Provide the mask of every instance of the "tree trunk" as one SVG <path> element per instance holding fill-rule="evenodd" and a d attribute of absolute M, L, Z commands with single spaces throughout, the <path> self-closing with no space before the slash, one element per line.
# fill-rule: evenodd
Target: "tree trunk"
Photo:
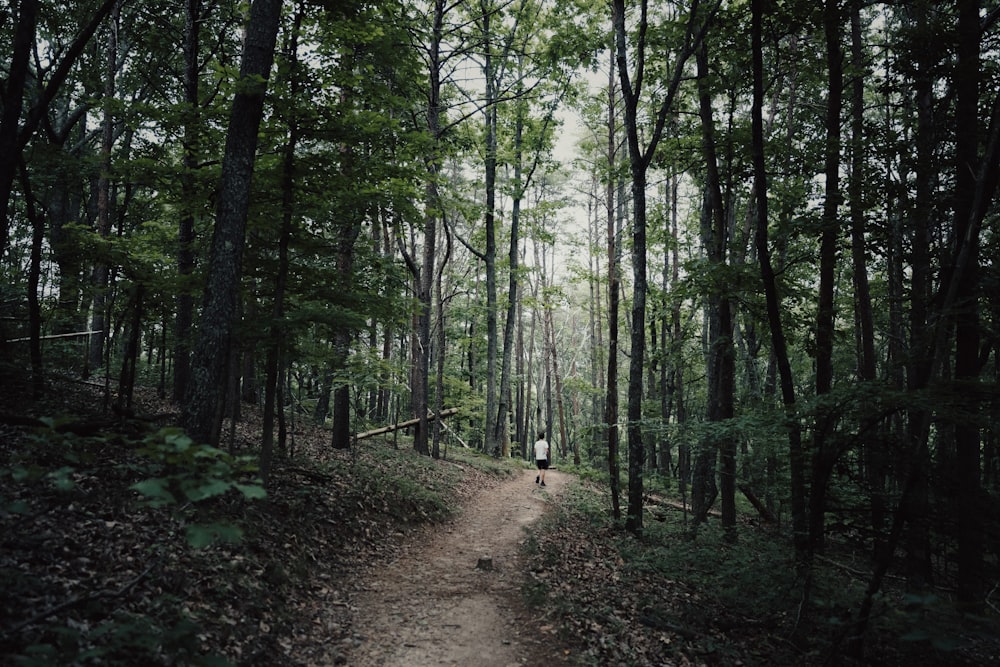
<path fill-rule="evenodd" d="M 931 242 L 933 233 L 934 189 L 937 167 L 935 163 L 934 72 L 939 65 L 932 51 L 915 45 L 915 69 L 914 92 L 917 120 L 915 143 L 914 187 L 915 195 L 911 217 L 910 256 L 910 335 L 907 371 L 907 388 L 912 391 L 924 389 L 930 381 L 933 347 L 933 332 L 929 322 L 929 307 L 932 299 Z M 896 462 L 912 491 L 905 498 L 909 506 L 903 509 L 909 518 L 905 528 L 906 553 L 905 568 L 909 588 L 918 593 L 927 589 L 931 584 L 930 539 L 927 505 L 929 492 L 925 459 L 928 455 L 928 434 L 922 427 L 926 420 L 926 410 L 918 406 L 908 412 L 905 437 L 914 456 L 903 456 Z M 930 29 L 926 3 L 916 3 L 913 29 L 919 34 L 925 34 Z"/>
<path fill-rule="evenodd" d="M 285 298 L 289 269 L 289 247 L 291 239 L 295 200 L 294 175 L 296 164 L 296 153 L 300 132 L 298 117 L 292 112 L 288 122 L 288 136 L 284 151 L 281 174 L 281 221 L 278 239 L 278 262 L 265 362 L 264 406 L 262 416 L 262 435 L 260 461 L 260 475 L 266 486 L 270 474 L 273 452 L 275 409 L 280 379 L 280 367 L 285 345 L 285 327 L 283 322 L 285 310 Z M 287 44 L 284 49 L 289 68 L 289 94 L 292 99 L 296 99 L 300 86 L 298 75 L 298 43 L 303 16 L 301 8 L 296 11 Z"/>
<path fill-rule="evenodd" d="M 497 431 L 503 426 L 496 421 L 498 407 L 497 398 L 498 315 L 496 261 L 496 232 L 495 228 L 496 212 L 497 132 L 497 96 L 492 47 L 492 35 L 490 29 L 490 11 L 483 11 L 483 31 L 485 54 L 484 72 L 486 89 L 485 103 L 485 176 L 484 180 L 485 196 L 485 236 L 486 246 L 484 256 L 486 284 L 487 367 L 485 417 L 485 448 L 488 453 L 501 449 Z"/>
<path fill-rule="evenodd" d="M 113 213 L 112 188 L 110 177 L 111 165 L 111 154 L 114 142 L 114 119 L 111 111 L 116 93 L 116 77 L 118 66 L 118 27 L 120 20 L 120 3 L 115 3 L 106 43 L 103 98 L 105 106 L 102 118 L 97 185 L 97 217 L 96 232 L 101 239 L 106 240 L 111 236 L 111 222 Z M 101 257 L 93 268 L 93 288 L 91 329 L 89 367 L 93 369 L 100 368 L 104 362 L 104 350 L 110 322 L 110 268 L 106 260 Z"/>
<path fill-rule="evenodd" d="M 447 225 L 444 225 L 445 232 L 446 250 L 435 273 L 436 311 L 436 332 L 435 351 L 436 366 L 435 373 L 435 406 L 434 413 L 440 416 L 444 410 L 446 340 L 445 319 L 445 301 L 443 297 L 443 282 L 444 272 L 450 258 L 452 249 L 452 237 Z M 441 419 L 435 419 L 433 425 L 433 435 L 431 451 L 432 457 L 438 460 L 441 456 L 441 439 L 442 423 Z"/>
<path fill-rule="evenodd" d="M 796 405 L 795 386 L 788 355 L 788 349 L 781 318 L 781 302 L 769 247 L 767 180 L 764 155 L 763 114 L 763 84 L 764 80 L 762 34 L 762 13 L 765 0 L 752 0 L 752 65 L 753 87 L 752 121 L 752 152 L 754 172 L 754 195 L 757 213 L 757 224 L 755 240 L 764 290 L 773 351 L 779 376 L 782 398 L 788 420 L 789 456 L 789 468 L 791 479 L 791 503 L 794 543 L 801 564 L 806 552 L 808 535 L 804 459 L 800 427 L 795 415 Z"/>
<path fill-rule="evenodd" d="M 819 252 L 819 279 L 816 336 L 816 378 L 815 390 L 817 397 L 823 397 L 832 391 L 835 314 L 834 298 L 840 225 L 838 211 L 842 197 L 840 190 L 841 115 L 843 104 L 843 56 L 840 32 L 841 17 L 840 0 L 826 0 L 824 11 L 824 28 L 828 74 L 828 96 L 826 113 L 825 168 L 825 189 Z M 810 556 L 824 544 L 827 488 L 838 455 L 830 439 L 834 429 L 836 417 L 820 398 L 813 428 L 813 448 L 809 506 Z"/>
<path fill-rule="evenodd" d="M 31 377 L 32 397 L 37 400 L 41 398 L 44 390 L 43 364 L 41 348 L 41 327 L 42 315 L 39 288 L 41 283 L 41 268 L 45 221 L 36 207 L 26 166 L 22 160 L 19 167 L 25 199 L 25 209 L 32 228 L 31 245 L 28 276 L 28 290 L 27 295 L 29 322 L 29 352 L 31 367 Z"/>
<path fill-rule="evenodd" d="M 628 401 L 629 473 L 629 505 L 626 528 L 637 536 L 642 534 L 643 476 L 644 448 L 642 426 L 643 369 L 645 357 L 645 323 L 647 291 L 646 262 L 646 185 L 647 171 L 662 138 L 666 119 L 680 86 L 687 61 L 701 43 L 712 17 L 721 3 L 717 2 L 703 15 L 695 4 L 688 18 L 687 32 L 674 62 L 651 128 L 643 132 L 649 140 L 644 149 L 639 143 L 638 110 L 646 63 L 647 1 L 641 2 L 636 53 L 634 59 L 636 78 L 632 80 L 628 67 L 624 0 L 615 0 L 612 4 L 615 56 L 624 105 L 633 205 L 632 253 L 633 275 L 633 297 Z"/>
<path fill-rule="evenodd" d="M 2 114 L 0 118 L 0 155 L 4 156 L 0 163 L 0 195 L 2 195 L 0 213 L 0 258 L 7 252 L 9 241 L 9 211 L 11 195 L 19 161 L 18 135 L 31 59 L 36 40 L 36 28 L 40 5 L 40 0 L 21 0 L 14 30 L 10 66 L 4 84 L 0 90 L 2 94 Z"/>
<path fill-rule="evenodd" d="M 413 346 L 411 400 L 414 417 L 420 420 L 414 434 L 413 447 L 419 453 L 429 455 L 429 424 L 427 417 L 429 406 L 430 332 L 436 251 L 437 231 L 441 206 L 438 185 L 440 167 L 441 115 L 441 49 L 444 36 L 444 15 L 447 8 L 445 0 L 435 0 L 430 42 L 428 46 L 429 68 L 429 81 L 427 115 L 427 128 L 432 144 L 430 155 L 426 158 L 427 178 L 425 189 L 425 207 L 423 255 L 420 270 L 416 276 L 418 309 L 416 320 L 415 346 Z"/>
<path fill-rule="evenodd" d="M 187 0 L 186 5 L 184 46 L 184 72 L 183 85 L 185 109 L 184 113 L 182 147 L 181 202 L 182 208 L 179 220 L 177 266 L 180 286 L 176 302 L 173 393 L 174 400 L 180 402 L 184 398 L 190 378 L 190 356 L 192 327 L 194 319 L 194 302 L 190 280 L 195 268 L 194 242 L 195 238 L 195 211 L 197 196 L 196 172 L 199 160 L 199 110 L 200 26 L 202 18 L 202 0 Z"/>
<path fill-rule="evenodd" d="M 683 426 L 686 422 L 686 418 L 684 358 L 681 349 L 682 334 L 681 319 L 681 299 L 674 299 L 670 314 L 670 323 L 673 345 L 671 360 L 672 385 L 670 391 L 674 404 L 677 424 Z M 688 486 L 691 476 L 691 467 L 690 446 L 687 438 L 681 438 L 678 447 L 676 467 L 678 482 L 678 489 L 686 511 Z M 679 285 L 680 275 L 678 221 L 675 209 L 671 219 L 670 233 L 671 243 L 671 285 Z"/>
<path fill-rule="evenodd" d="M 137 365 L 140 352 L 140 345 L 145 287 L 141 282 L 134 282 L 129 290 L 129 296 L 125 311 L 130 316 L 126 331 L 125 339 L 121 354 L 121 368 L 119 378 L 118 397 L 117 401 L 119 407 L 126 411 L 132 409 L 135 384 L 137 375 Z"/>
<path fill-rule="evenodd" d="M 593 387 L 593 398 L 591 402 L 591 421 L 595 426 L 592 430 L 590 450 L 588 457 L 593 464 L 595 454 L 600 451 L 603 443 L 602 429 L 595 427 L 603 421 L 605 396 L 603 321 L 601 268 L 599 247 L 601 235 L 599 208 L 594 204 L 598 197 L 598 182 L 596 171 L 592 179 L 591 195 L 588 205 L 588 245 L 589 281 L 590 296 L 588 312 L 589 320 L 589 335 L 591 350 L 591 383 Z"/>
<path fill-rule="evenodd" d="M 515 324 L 519 305 L 518 278 L 520 211 L 524 188 L 522 181 L 523 173 L 523 131 L 524 127 L 523 104 L 517 103 L 514 137 L 514 193 L 512 202 L 508 278 L 507 312 L 505 320 L 500 378 L 499 404 L 494 429 L 494 441 L 500 444 L 501 454 L 506 459 L 510 454 L 510 440 L 508 430 L 509 418 L 508 414 L 512 402 L 511 371 Z"/>
<path fill-rule="evenodd" d="M 251 5 L 243 51 L 240 78 L 242 83 L 234 99 L 229 122 L 215 224 L 211 247 L 201 320 L 192 360 L 192 381 L 185 401 L 182 423 L 196 441 L 218 444 L 230 349 L 237 321 L 242 272 L 242 259 L 251 184 L 267 83 L 270 73 L 280 19 L 282 0 L 254 0 Z"/>
<path fill-rule="evenodd" d="M 618 349 L 620 296 L 619 271 L 616 213 L 620 212 L 622 205 L 621 197 L 615 202 L 617 154 L 616 107 L 617 89 L 615 82 L 614 50 L 612 49 L 612 63 L 609 69 L 607 116 L 607 144 L 608 176 L 605 195 L 607 210 L 608 286 L 608 342 L 606 412 L 605 422 L 607 430 L 608 454 L 608 467 L 612 505 L 612 514 L 615 521 L 620 520 L 620 491 L 618 409 Z"/>
<path fill-rule="evenodd" d="M 865 83 L 867 65 L 865 61 L 859 0 L 851 2 L 851 63 L 854 73 L 851 86 L 851 165 L 849 187 L 849 196 L 851 227 L 851 248 L 853 264 L 853 278 L 859 378 L 864 383 L 874 382 L 877 376 L 875 345 L 874 319 L 868 273 L 865 208 L 866 163 L 864 127 Z M 864 467 L 870 489 L 871 519 L 876 551 L 880 551 L 885 523 L 885 487 L 886 457 L 881 445 L 886 439 L 879 437 L 865 439 L 861 446 L 865 462 Z"/>
<path fill-rule="evenodd" d="M 699 102 L 703 133 L 703 145 L 706 167 L 706 177 L 703 222 L 703 241 L 712 273 L 718 273 L 726 265 L 728 228 L 718 163 L 712 100 L 708 85 L 709 70 L 707 45 L 703 42 L 697 54 Z M 707 418 L 709 422 L 721 422 L 732 418 L 734 414 L 734 385 L 735 369 L 731 304 L 723 286 L 716 285 L 709 297 L 709 329 Z M 736 492 L 736 439 L 730 435 L 722 435 L 712 439 L 699 455 L 696 470 L 702 471 L 696 480 L 714 473 L 716 454 L 721 459 L 720 482 L 723 526 L 732 532 L 736 524 L 735 496 Z M 710 496 L 714 496 L 714 483 L 708 483 L 702 487 L 708 494 L 692 489 L 692 509 L 695 522 L 705 522 L 710 505 Z M 715 481 L 702 478 L 702 482 Z"/>
<path fill-rule="evenodd" d="M 977 209 L 977 198 L 990 202 L 993 194 L 981 192 L 989 187 L 982 179 L 991 167 L 981 168 L 979 161 L 979 141 L 980 25 L 978 0 L 958 0 L 958 57 L 954 79 L 956 91 L 956 172 L 954 224 L 956 270 L 962 272 L 953 278 L 956 282 L 955 339 L 955 379 L 959 389 L 976 384 L 980 373 L 979 294 L 979 227 L 982 217 Z M 956 454 L 954 483 L 958 526 L 958 601 L 972 609 L 981 608 L 984 598 L 984 519 L 980 475 L 980 428 L 973 420 L 960 420 L 955 424 Z"/>
<path fill-rule="evenodd" d="M 637 536 L 642 534 L 643 480 L 643 463 L 645 459 L 642 428 L 643 369 L 645 349 L 645 316 L 647 291 L 646 266 L 646 174 L 648 163 L 639 147 L 638 132 L 638 98 L 630 80 L 626 49 L 625 10 L 623 0 L 613 2 L 617 68 L 622 89 L 625 111 L 625 129 L 628 140 L 633 210 L 632 247 L 633 281 L 633 299 L 630 338 L 631 347 L 630 352 L 627 425 L 629 459 L 628 506 L 625 528 Z M 646 30 L 646 0 L 642 4 L 641 34 Z M 642 72 L 644 54 L 640 53 L 636 59 L 637 70 Z"/>

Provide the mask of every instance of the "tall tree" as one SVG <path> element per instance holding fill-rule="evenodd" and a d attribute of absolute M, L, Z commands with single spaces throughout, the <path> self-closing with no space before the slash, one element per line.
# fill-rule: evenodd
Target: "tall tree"
<path fill-rule="evenodd" d="M 702 140 L 706 170 L 702 217 L 702 236 L 711 272 L 714 276 L 725 275 L 720 271 L 727 263 L 729 227 L 718 161 L 712 96 L 709 90 L 709 56 L 707 42 L 703 41 L 697 53 L 699 107 L 702 124 Z M 707 417 L 710 422 L 722 422 L 734 417 L 734 397 L 735 365 L 733 339 L 734 329 L 731 302 L 724 285 L 714 284 L 709 295 L 707 316 L 709 332 Z M 716 461 L 721 460 L 722 523 L 730 531 L 736 526 L 735 497 L 736 465 L 736 445 L 733 435 L 715 435 L 699 453 L 695 462 L 695 474 L 692 486 L 692 511 L 695 522 L 705 522 L 713 492 Z"/>
<path fill-rule="evenodd" d="M 238 317 L 241 288 L 243 250 L 259 128 L 263 114 L 265 95 L 273 61 L 281 13 L 282 0 L 253 0 L 246 29 L 239 79 L 239 89 L 234 98 L 230 115 L 202 311 L 192 361 L 192 379 L 184 404 L 182 423 L 192 437 L 202 442 L 217 443 L 220 435 L 224 394 L 229 374 L 229 361 Z"/>
<path fill-rule="evenodd" d="M 619 455 L 620 431 L 618 427 L 619 415 L 618 359 L 620 296 L 620 246 L 617 221 L 624 205 L 621 197 L 616 197 L 617 185 L 622 181 L 617 175 L 618 155 L 617 114 L 618 88 L 615 76 L 615 52 L 613 47 L 610 51 L 611 61 L 608 68 L 607 105 L 607 169 L 605 189 L 607 252 L 608 260 L 608 335 L 607 380 L 605 407 L 605 423 L 607 442 L 607 456 L 611 490 L 612 514 L 616 521 L 620 520 L 620 478 Z"/>
<path fill-rule="evenodd" d="M 755 243 L 764 291 L 772 346 L 780 381 L 781 395 L 787 418 L 786 426 L 789 442 L 789 466 L 791 481 L 791 498 L 792 526 L 797 554 L 803 559 L 807 547 L 808 529 L 806 509 L 805 464 L 800 424 L 795 414 L 797 407 L 795 384 L 790 361 L 787 339 L 781 314 L 782 304 L 775 270 L 772 263 L 768 224 L 768 183 L 766 166 L 763 116 L 764 98 L 763 21 L 765 0 L 751 0 L 752 72 L 753 81 L 752 106 L 752 134 L 753 190 L 756 209 L 756 224 Z"/>
<path fill-rule="evenodd" d="M 177 267 L 180 283 L 177 299 L 174 333 L 175 344 L 174 351 L 173 399 L 181 402 L 185 396 L 190 375 L 190 358 L 191 338 L 194 313 L 194 300 L 189 280 L 195 269 L 195 254 L 194 250 L 196 213 L 194 209 L 197 189 L 196 176 L 199 160 L 200 111 L 201 27 L 203 19 L 203 0 L 187 0 L 185 5 L 183 93 L 184 104 L 182 138 L 181 212 L 178 223 Z"/>
<path fill-rule="evenodd" d="M 616 61 L 623 99 L 631 181 L 631 195 L 633 206 L 632 245 L 633 297 L 630 340 L 631 344 L 628 399 L 629 501 L 626 523 L 627 530 L 637 535 L 642 534 L 643 480 L 643 463 L 645 459 L 642 429 L 642 403 L 645 354 L 647 278 L 646 271 L 646 196 L 647 172 L 661 140 L 668 114 L 672 108 L 684 74 L 686 63 L 702 40 L 712 17 L 721 3 L 717 2 L 707 11 L 703 11 L 698 0 L 691 4 L 682 41 L 663 86 L 662 96 L 654 108 L 652 128 L 645 132 L 646 146 L 640 144 L 639 105 L 645 83 L 648 33 L 648 1 L 644 0 L 640 3 L 632 61 L 634 75 L 629 68 L 629 34 L 626 28 L 626 13 L 624 0 L 614 0 L 612 6 Z"/>
<path fill-rule="evenodd" d="M 96 232 L 106 244 L 111 234 L 114 203 L 113 198 L 114 186 L 111 179 L 112 157 L 115 135 L 115 119 L 112 111 L 116 94 L 116 78 L 118 74 L 120 14 L 121 2 L 114 4 L 105 45 L 104 89 L 103 94 L 104 108 L 102 113 L 96 194 Z M 99 257 L 93 269 L 93 294 L 89 364 L 90 368 L 97 369 L 103 365 L 105 342 L 110 338 L 107 328 L 110 323 L 109 309 L 110 297 L 111 266 L 106 258 Z"/>
<path fill-rule="evenodd" d="M 410 262 L 416 285 L 417 309 L 411 354 L 411 401 L 414 417 L 419 420 L 415 431 L 413 445 L 416 452 L 429 455 L 429 383 L 431 340 L 431 319 L 438 226 L 442 208 L 438 181 L 442 163 L 442 140 L 445 129 L 443 125 L 442 78 L 448 55 L 443 53 L 446 11 L 450 8 L 444 0 L 434 0 L 430 16 L 431 26 L 423 49 L 428 75 L 426 122 L 430 145 L 425 161 L 427 174 L 424 192 L 425 208 L 422 259 L 420 266 Z"/>

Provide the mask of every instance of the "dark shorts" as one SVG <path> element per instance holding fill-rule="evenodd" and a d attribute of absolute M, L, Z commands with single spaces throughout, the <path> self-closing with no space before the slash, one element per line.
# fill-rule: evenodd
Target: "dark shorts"
<path fill-rule="evenodd" d="M 548 469 L 549 465 L 548 459 L 537 459 L 536 461 L 537 469 L 542 470 Z"/>

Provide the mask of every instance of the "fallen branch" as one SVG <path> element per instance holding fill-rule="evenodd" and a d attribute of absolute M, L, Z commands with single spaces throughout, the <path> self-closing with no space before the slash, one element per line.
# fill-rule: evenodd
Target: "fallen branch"
<path fill-rule="evenodd" d="M 353 437 L 356 441 L 410 427 L 414 426 L 420 423 L 421 419 L 413 419 L 406 421 L 357 434 Z M 430 422 L 440 417 L 442 419 L 457 414 L 459 411 L 458 407 L 444 410 L 438 414 L 429 414 L 427 418 Z"/>
<path fill-rule="evenodd" d="M 665 498 L 661 496 L 653 494 L 645 494 L 643 499 L 650 505 L 660 506 L 682 511 L 690 511 L 690 507 L 685 507 L 685 505 L 679 502 Z M 709 509 L 708 515 L 717 517 L 721 517 L 721 511 L 714 509 Z"/>
<path fill-rule="evenodd" d="M 440 423 L 443 428 L 454 436 L 458 441 L 464 448 L 468 449 L 470 448 L 468 444 L 452 429 L 447 425 L 443 419 L 442 419 Z"/>
<path fill-rule="evenodd" d="M 94 330 L 90 331 L 86 331 L 53 335 L 39 336 L 37 340 L 46 340 L 88 336 L 92 334 L 101 333 L 101 330 Z M 6 343 L 21 342 L 26 342 L 33 339 L 30 337 L 20 337 L 22 338 L 9 339 L 4 342 Z"/>
<path fill-rule="evenodd" d="M 775 524 L 778 523 L 777 517 L 770 510 L 756 495 L 747 485 L 743 484 L 738 487 L 743 494 L 758 512 L 763 519 L 769 523 Z"/>

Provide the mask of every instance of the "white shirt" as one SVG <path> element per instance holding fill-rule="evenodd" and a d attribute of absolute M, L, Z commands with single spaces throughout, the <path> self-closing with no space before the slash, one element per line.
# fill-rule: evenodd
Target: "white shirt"
<path fill-rule="evenodd" d="M 534 449 L 535 459 L 538 460 L 548 459 L 549 445 L 544 439 L 539 439 L 534 445 Z"/>

